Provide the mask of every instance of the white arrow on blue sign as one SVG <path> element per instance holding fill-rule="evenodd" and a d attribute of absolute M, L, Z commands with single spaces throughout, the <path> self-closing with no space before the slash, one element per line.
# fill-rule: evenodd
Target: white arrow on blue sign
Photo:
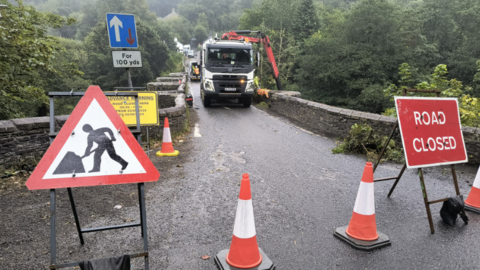
<path fill-rule="evenodd" d="M 111 48 L 138 48 L 138 40 L 137 35 L 134 15 L 126 14 L 119 14 L 107 13 L 106 16 L 109 39 Z"/>

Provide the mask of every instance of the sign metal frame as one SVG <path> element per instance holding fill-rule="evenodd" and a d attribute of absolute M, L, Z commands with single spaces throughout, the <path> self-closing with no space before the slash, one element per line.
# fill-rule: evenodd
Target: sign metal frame
<path fill-rule="evenodd" d="M 81 245 L 84 245 L 84 241 L 83 234 L 93 232 L 133 227 L 140 227 L 143 240 L 143 252 L 131 254 L 129 254 L 130 258 L 144 257 L 145 261 L 145 270 L 149 270 L 149 260 L 147 224 L 145 198 L 145 187 L 143 182 L 137 183 L 139 200 L 140 222 L 136 223 L 132 223 L 103 227 L 83 229 L 81 227 L 74 200 L 71 187 L 67 188 L 69 198 L 73 213 L 77 231 Z M 57 251 L 56 238 L 56 188 L 51 188 L 50 193 L 50 269 L 59 269 L 79 266 L 80 262 L 74 262 L 58 264 L 56 262 Z M 49 92 L 50 102 L 50 144 L 52 144 L 54 138 L 59 134 L 55 132 L 54 98 L 55 96 L 84 96 L 85 92 Z M 137 130 L 133 132 L 137 134 L 137 140 L 140 145 L 142 141 L 141 140 L 140 119 L 138 117 L 137 122 Z M 138 95 L 135 93 L 127 93 L 125 95 L 135 96 L 137 105 L 138 105 Z M 104 95 L 111 95 L 108 93 Z M 139 115 L 137 111 L 137 117 Z"/>

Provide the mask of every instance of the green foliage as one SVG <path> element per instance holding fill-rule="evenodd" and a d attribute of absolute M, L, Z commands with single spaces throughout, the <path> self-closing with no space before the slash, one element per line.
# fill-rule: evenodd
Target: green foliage
<path fill-rule="evenodd" d="M 312 0 L 302 0 L 300 4 L 295 11 L 293 18 L 292 26 L 291 28 L 293 36 L 298 40 L 301 41 L 309 37 L 313 34 L 319 30 L 319 22 L 314 5 Z"/>
<path fill-rule="evenodd" d="M 367 161 L 376 162 L 383 147 L 388 139 L 388 137 L 378 135 L 368 124 L 364 123 L 362 124 L 354 124 L 351 128 L 349 134 L 342 143 L 337 142 L 337 146 L 331 150 L 333 154 L 343 153 L 364 154 L 367 156 Z M 405 161 L 403 153 L 403 149 L 396 147 L 395 141 L 391 140 L 388 145 L 381 161 L 391 160 L 401 164 Z"/>
<path fill-rule="evenodd" d="M 186 19 L 182 17 L 175 17 L 169 19 L 163 20 L 159 23 L 170 29 L 170 35 L 177 38 L 179 42 L 183 43 L 184 44 L 189 44 L 192 37 L 193 29 L 192 24 Z"/>
<path fill-rule="evenodd" d="M 0 120 L 7 119 L 36 116 L 40 107 L 48 101 L 45 91 L 50 89 L 45 87 L 48 83 L 49 77 L 55 76 L 82 75 L 76 67 L 66 61 L 59 62 L 58 57 L 64 50 L 58 39 L 47 35 L 48 28 L 58 29 L 75 21 L 71 19 L 66 19 L 54 14 L 41 12 L 30 6 L 25 6 L 21 0 L 17 0 L 17 5 L 13 5 L 4 0 L 0 0 L 0 4 L 5 4 L 9 7 L 2 10 L 2 17 L 0 21 L 0 102 L 2 106 L 0 110 Z"/>
<path fill-rule="evenodd" d="M 415 86 L 416 89 L 440 90 L 443 97 L 453 97 L 458 99 L 459 105 L 460 116 L 462 124 L 466 126 L 480 127 L 480 99 L 472 96 L 469 94 L 474 90 L 470 87 L 464 87 L 462 83 L 456 79 L 447 80 L 447 76 L 448 72 L 446 64 L 440 64 L 435 68 L 434 73 L 429 76 L 427 81 L 423 81 Z M 402 89 L 407 88 L 404 86 L 397 87 L 397 86 L 393 84 L 384 90 L 385 95 L 393 102 L 394 96 L 404 95 Z M 402 76 L 402 82 L 409 82 L 413 81 L 411 74 L 407 71 L 410 69 L 409 64 L 403 63 L 399 69 Z M 412 96 L 437 96 L 433 93 L 421 93 L 407 92 L 407 95 Z M 394 107 L 388 109 L 382 114 L 392 116 L 396 116 L 396 112 Z"/>
<path fill-rule="evenodd" d="M 164 71 L 162 71 L 160 75 L 161 77 L 168 76 L 169 76 L 169 73 L 182 72 L 184 71 L 183 61 L 184 57 L 182 53 L 170 52 L 169 57 L 166 63 Z"/>
<path fill-rule="evenodd" d="M 208 34 L 206 29 L 203 25 L 199 24 L 198 23 L 194 29 L 194 36 L 196 39 L 198 43 L 202 43 L 206 40 L 208 39 Z"/>
<path fill-rule="evenodd" d="M 208 30 L 210 29 L 216 31 L 229 31 L 238 29 L 239 18 L 242 14 L 242 11 L 246 8 L 251 8 L 253 0 L 233 0 L 229 1 L 221 0 L 183 0 L 178 5 L 178 13 L 187 19 L 192 24 L 198 24 L 198 19 L 202 20 L 207 19 L 208 21 L 208 25 L 202 25 Z"/>

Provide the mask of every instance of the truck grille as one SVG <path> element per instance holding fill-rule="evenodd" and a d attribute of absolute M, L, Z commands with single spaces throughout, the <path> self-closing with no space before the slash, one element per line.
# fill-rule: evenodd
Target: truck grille
<path fill-rule="evenodd" d="M 231 75 L 214 75 L 213 77 L 213 81 L 215 89 L 218 89 L 220 93 L 244 93 L 245 91 L 246 86 L 247 82 L 247 76 Z M 243 85 L 241 82 L 242 78 L 244 81 Z M 231 89 L 235 88 L 235 90 Z"/>

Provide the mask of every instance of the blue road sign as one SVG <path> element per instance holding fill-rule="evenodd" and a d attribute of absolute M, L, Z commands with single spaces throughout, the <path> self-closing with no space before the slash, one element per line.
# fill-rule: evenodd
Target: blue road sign
<path fill-rule="evenodd" d="M 134 15 L 124 14 L 119 14 L 107 13 L 106 15 L 108 34 L 109 35 L 110 47 L 115 48 L 138 48 L 138 42 L 135 21 Z"/>

